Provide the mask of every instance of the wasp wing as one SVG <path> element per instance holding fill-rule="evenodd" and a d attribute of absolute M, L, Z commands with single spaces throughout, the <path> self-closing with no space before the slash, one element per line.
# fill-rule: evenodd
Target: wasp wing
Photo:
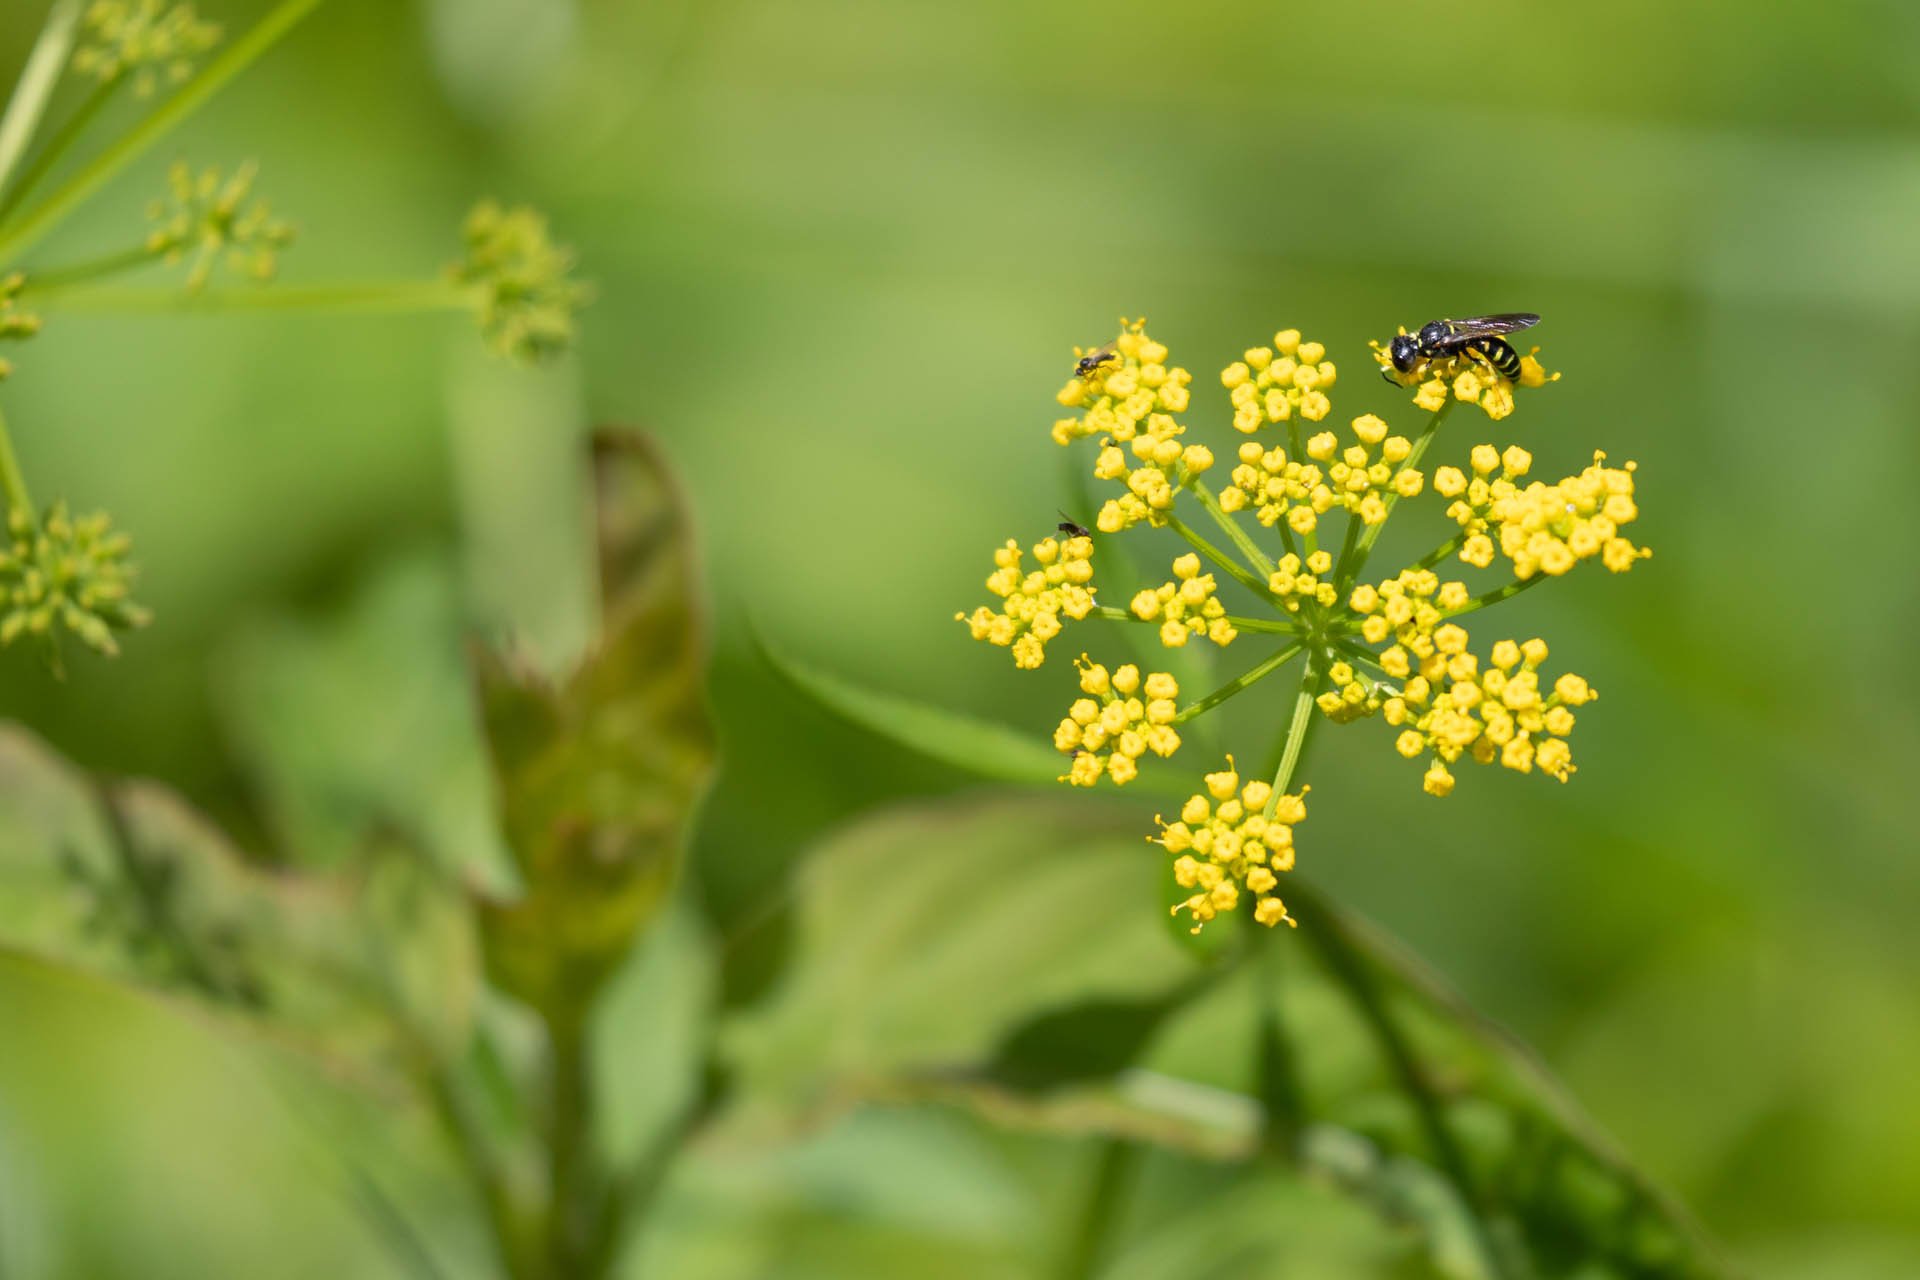
<path fill-rule="evenodd" d="M 1449 327 L 1453 337 L 1464 337 L 1496 336 L 1515 332 L 1531 327 L 1540 322 L 1541 316 L 1533 313 L 1501 313 L 1465 319 L 1452 319 L 1445 322 Z"/>

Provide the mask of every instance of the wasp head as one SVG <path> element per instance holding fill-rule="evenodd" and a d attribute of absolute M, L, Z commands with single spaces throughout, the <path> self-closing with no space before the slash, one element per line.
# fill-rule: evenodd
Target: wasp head
<path fill-rule="evenodd" d="M 1410 373 L 1419 359 L 1420 343 L 1414 336 L 1403 333 L 1396 336 L 1390 341 L 1388 349 L 1391 361 L 1395 369 L 1402 373 Z"/>

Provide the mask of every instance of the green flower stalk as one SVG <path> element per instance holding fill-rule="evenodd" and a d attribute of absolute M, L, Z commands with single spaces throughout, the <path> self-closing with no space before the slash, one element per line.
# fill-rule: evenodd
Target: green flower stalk
<path fill-rule="evenodd" d="M 151 0 L 55 0 L 0 121 L 0 343 L 19 343 L 40 333 L 43 314 L 88 310 L 185 313 L 249 310 L 464 312 L 471 315 L 491 349 L 527 361 L 549 359 L 571 348 L 589 289 L 573 278 L 574 254 L 553 242 L 542 215 L 485 201 L 467 219 L 464 258 L 443 275 L 393 281 L 327 283 L 268 289 L 295 231 L 253 192 L 257 167 L 171 167 L 166 192 L 147 206 L 148 230 L 135 241 L 96 256 L 44 265 L 34 257 L 39 243 L 240 73 L 266 54 L 324 0 L 281 0 L 256 25 L 222 48 L 222 28 L 199 17 L 194 5 Z M 125 539 L 101 515 L 74 521 L 58 503 L 42 517 L 30 496 L 4 421 L 0 416 L 0 478 L 10 543 L 0 575 L 0 646 L 24 636 L 71 634 L 102 653 L 117 652 L 115 634 L 145 624 L 148 614 L 125 598 L 131 575 Z M 87 157 L 82 147 L 123 89 L 156 102 L 124 132 Z M 48 107 L 64 70 L 95 82 L 92 91 L 42 138 Z M 111 281 L 156 265 L 185 266 L 184 280 L 173 288 L 128 288 Z M 222 290 L 215 277 L 225 269 L 245 286 Z M 0 381 L 14 370 L 0 357 Z"/>
<path fill-rule="evenodd" d="M 1080 787 L 1133 783 L 1150 757 L 1171 758 L 1181 747 L 1180 727 L 1299 660 L 1302 668 L 1289 719 L 1272 745 L 1272 779 L 1243 780 L 1231 757 L 1152 839 L 1167 851 L 1195 929 L 1249 899 L 1258 923 L 1292 922 L 1276 886 L 1294 864 L 1294 827 L 1306 818 L 1306 787 L 1295 783 L 1306 743 L 1316 721 L 1384 720 L 1401 757 L 1426 760 L 1422 788 L 1435 797 L 1451 793 L 1462 761 L 1568 780 L 1575 769 L 1568 739 L 1594 689 L 1575 673 L 1548 674 L 1544 640 L 1502 638 L 1478 653 L 1460 620 L 1593 560 L 1620 574 L 1649 554 L 1622 533 L 1635 518 L 1634 465 L 1608 467 L 1601 452 L 1583 472 L 1550 483 L 1529 479 L 1533 457 L 1519 445 L 1476 444 L 1459 465 L 1424 466 L 1453 407 L 1470 403 L 1495 424 L 1514 413 L 1517 392 L 1556 381 L 1529 352 L 1512 380 L 1470 352 L 1429 361 L 1401 377 L 1377 343 L 1374 358 L 1429 416 L 1415 438 L 1397 434 L 1374 413 L 1353 418 L 1345 432 L 1325 429 L 1339 372 L 1322 345 L 1286 329 L 1221 372 L 1241 442 L 1218 492 L 1207 480 L 1218 468 L 1214 449 L 1186 438 L 1192 378 L 1138 322 L 1124 323 L 1117 339 L 1079 357 L 1058 402 L 1075 413 L 1051 428 L 1058 445 L 1094 441 L 1093 477 L 1116 487 L 1092 521 L 1103 538 L 1166 527 L 1193 548 L 1172 561 L 1169 580 L 1137 590 L 1123 609 L 1098 602 L 1095 535 L 1070 521 L 1031 548 L 1032 569 L 1017 541 L 999 548 L 986 587 L 998 601 L 959 615 L 975 639 L 1010 649 L 1017 667 L 1038 669 L 1056 637 L 1089 619 L 1150 625 L 1169 649 L 1203 641 L 1222 648 L 1276 635 L 1274 651 L 1222 687 L 1186 703 L 1174 675 L 1078 658 L 1079 692 L 1052 739 L 1067 761 L 1061 780 Z M 1399 505 L 1432 493 L 1457 531 L 1432 551 L 1385 578 L 1366 572 L 1381 532 Z M 1212 567 L 1247 591 L 1259 613 L 1232 613 Z M 1217 527 L 1231 552 L 1195 531 L 1188 519 Z M 1468 579 L 1489 572 L 1495 581 L 1476 587 Z M 1319 542 L 1337 532 L 1337 553 Z"/>

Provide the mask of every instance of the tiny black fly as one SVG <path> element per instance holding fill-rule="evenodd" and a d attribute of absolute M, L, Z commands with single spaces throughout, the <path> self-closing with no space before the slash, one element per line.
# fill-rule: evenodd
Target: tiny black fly
<path fill-rule="evenodd" d="M 1115 358 L 1115 343 L 1110 342 L 1080 358 L 1075 367 L 1076 376 L 1084 379 L 1108 360 Z"/>
<path fill-rule="evenodd" d="M 1483 360 L 1508 381 L 1517 380 L 1521 372 L 1521 356 L 1502 336 L 1539 324 L 1540 316 L 1533 313 L 1504 313 L 1460 320 L 1445 319 L 1427 323 L 1415 334 L 1399 334 L 1390 341 L 1388 352 L 1394 369 L 1403 374 L 1411 372 L 1422 361 L 1468 354 Z M 1392 382 L 1394 378 L 1383 369 L 1383 377 Z"/>
<path fill-rule="evenodd" d="M 1062 520 L 1056 527 L 1058 532 L 1070 538 L 1081 537 L 1091 537 L 1091 532 L 1068 517 L 1065 512 L 1061 511 Z"/>

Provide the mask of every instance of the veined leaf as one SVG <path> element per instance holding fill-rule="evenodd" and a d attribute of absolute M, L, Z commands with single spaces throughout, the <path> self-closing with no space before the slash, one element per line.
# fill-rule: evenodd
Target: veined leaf
<path fill-rule="evenodd" d="M 1082 802 L 1009 800 L 883 814 L 825 843 L 803 869 L 795 957 L 785 989 L 734 1023 L 728 1044 L 761 1114 L 742 1113 L 767 1127 L 815 1121 L 863 1101 L 944 1101 L 1011 1128 L 1141 1141 L 1203 1159 L 1243 1159 L 1283 1136 L 1281 1154 L 1395 1221 L 1417 1227 L 1435 1267 L 1458 1280 L 1607 1275 L 1706 1280 L 1730 1275 L 1680 1211 L 1616 1154 L 1528 1054 L 1464 1006 L 1401 951 L 1294 877 L 1282 888 L 1301 925 L 1261 940 L 1286 952 L 1283 963 L 1196 970 L 1143 907 L 1163 858 L 1133 828 Z M 1282 1078 L 1293 1115 L 1275 1129 L 1256 1091 Z M 1283 1035 L 1290 1060 L 1277 1072 L 1263 1036 Z M 1189 981 L 1198 997 L 1163 1011 L 1158 1002 Z M 1056 1072 L 1031 1067 L 1041 1047 L 1062 1057 Z"/>
<path fill-rule="evenodd" d="M 323 877 L 275 874 L 245 860 L 220 831 L 171 792 L 149 782 L 104 783 L 89 777 L 20 728 L 0 727 L 0 945 L 59 964 L 180 998 L 276 1041 L 320 1057 L 334 1074 L 371 1082 L 391 1068 L 408 1068 L 433 1048 L 453 1053 L 464 1038 L 473 964 L 464 907 L 446 884 L 420 869 L 369 856 L 352 869 Z"/>

